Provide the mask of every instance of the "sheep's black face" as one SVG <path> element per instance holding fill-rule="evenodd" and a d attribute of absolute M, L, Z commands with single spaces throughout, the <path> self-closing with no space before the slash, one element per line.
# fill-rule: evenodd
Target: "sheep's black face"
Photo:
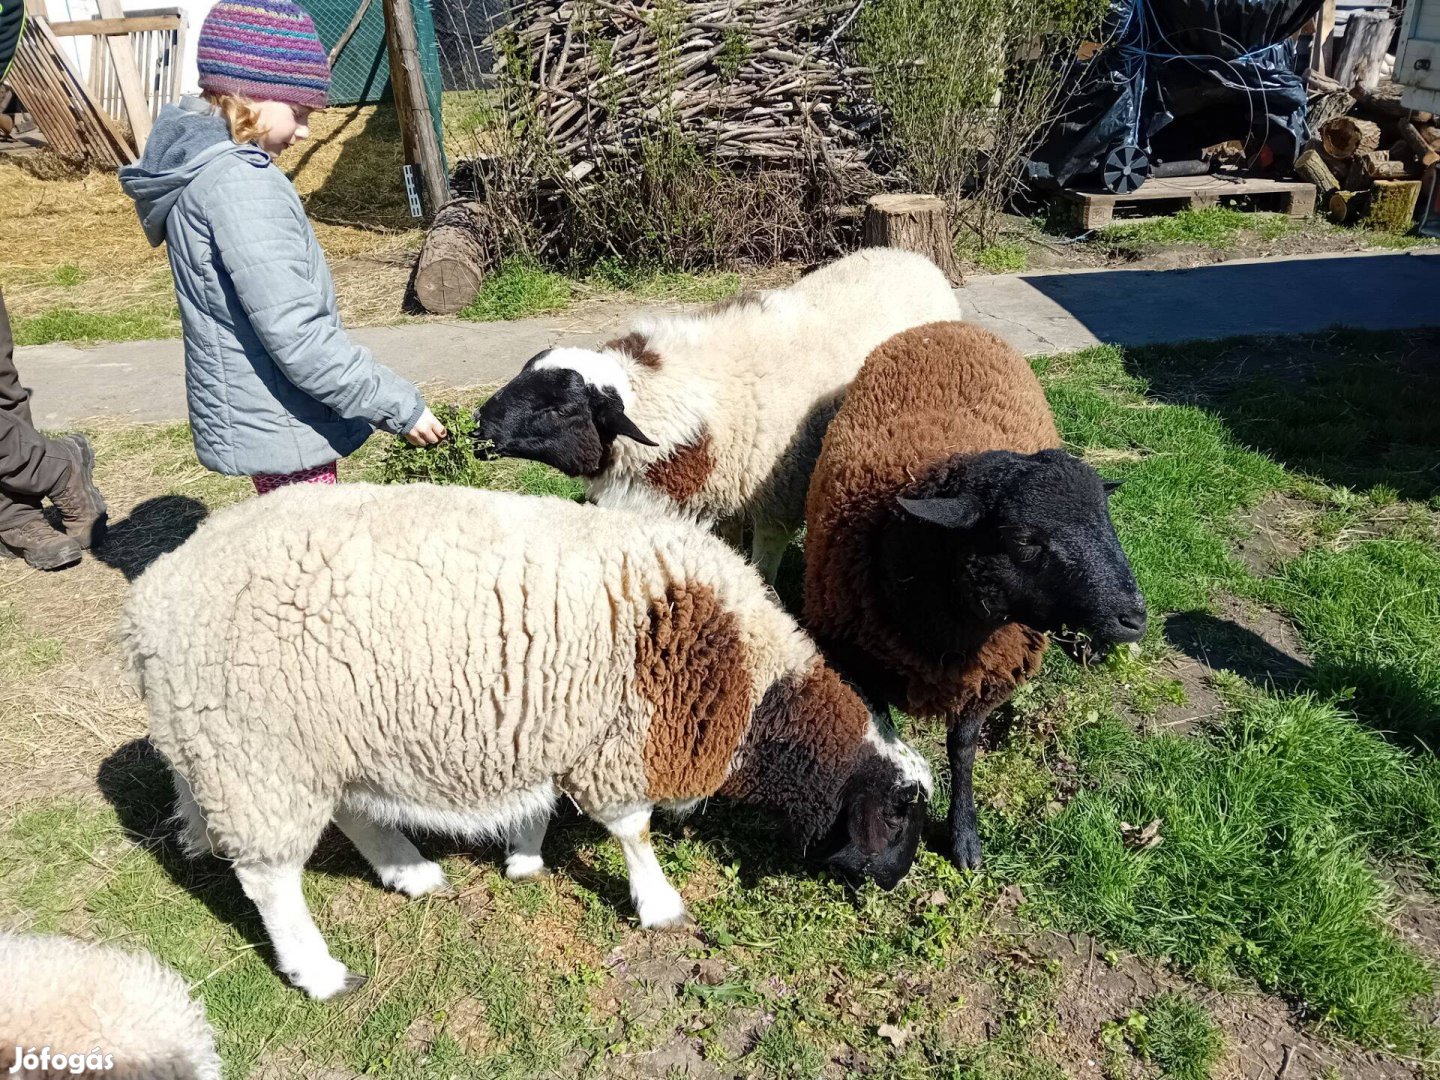
<path fill-rule="evenodd" d="M 838 818 L 815 852 L 824 867 L 857 888 L 865 880 L 872 880 L 885 891 L 893 890 L 906 875 L 914 861 L 926 817 L 926 799 L 921 786 L 905 777 L 893 761 L 871 756 L 855 771 L 844 790 Z"/>
<path fill-rule="evenodd" d="M 572 476 L 593 477 L 604 468 L 615 439 L 622 435 L 648 445 L 655 445 L 627 418 L 617 389 L 588 382 L 577 370 L 562 366 L 535 366 L 549 354 L 544 352 L 529 362 L 523 371 L 486 401 L 475 413 L 477 452 L 497 456 L 519 457 L 542 462 Z"/>
<path fill-rule="evenodd" d="M 1105 483 L 1088 465 L 1057 449 L 1027 455 L 996 451 L 946 463 L 899 499 L 899 514 L 916 546 L 904 571 L 896 561 L 890 575 L 907 574 L 916 590 L 933 598 L 925 606 L 950 605 L 949 621 L 981 626 L 1013 621 L 1055 634 L 1074 658 L 1142 638 L 1146 627 L 1146 606 L 1108 514 L 1108 496 L 1117 485 Z M 943 630 L 947 617 L 939 612 L 928 630 Z M 888 560 L 900 554 L 891 543 Z"/>

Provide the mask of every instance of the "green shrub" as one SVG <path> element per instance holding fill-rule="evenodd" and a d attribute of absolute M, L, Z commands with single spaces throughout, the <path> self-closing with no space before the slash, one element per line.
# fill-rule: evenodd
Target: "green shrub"
<path fill-rule="evenodd" d="M 1151 1000 L 1144 1010 L 1148 1022 L 1138 1030 L 1137 1047 L 1142 1057 L 1160 1066 L 1165 1077 L 1175 1080 L 1210 1080 L 1212 1068 L 1224 1051 L 1224 1035 L 1200 1005 L 1179 993 L 1167 992 Z"/>

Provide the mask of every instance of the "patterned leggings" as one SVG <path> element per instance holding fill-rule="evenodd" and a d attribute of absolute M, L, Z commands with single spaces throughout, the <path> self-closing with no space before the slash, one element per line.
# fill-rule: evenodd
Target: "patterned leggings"
<path fill-rule="evenodd" d="M 337 481 L 337 462 L 332 462 L 328 464 L 288 474 L 258 474 L 251 477 L 258 494 L 263 495 L 279 488 L 297 484 L 312 484 L 335 485 Z"/>

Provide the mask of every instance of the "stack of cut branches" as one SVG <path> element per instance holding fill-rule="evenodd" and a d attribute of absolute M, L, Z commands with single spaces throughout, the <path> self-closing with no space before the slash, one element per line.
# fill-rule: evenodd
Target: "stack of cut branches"
<path fill-rule="evenodd" d="M 509 101 L 511 110 L 530 110 L 549 153 L 559 154 L 577 179 L 613 157 L 632 155 L 641 140 L 677 131 L 715 161 L 738 164 L 822 166 L 837 178 L 869 176 L 874 141 L 865 134 L 878 118 L 862 88 L 865 71 L 846 64 L 836 44 L 860 7 L 856 0 L 722 0 L 661 3 L 620 0 L 527 0 L 518 10 L 497 50 L 511 64 L 511 86 L 529 94 L 529 101 Z"/>

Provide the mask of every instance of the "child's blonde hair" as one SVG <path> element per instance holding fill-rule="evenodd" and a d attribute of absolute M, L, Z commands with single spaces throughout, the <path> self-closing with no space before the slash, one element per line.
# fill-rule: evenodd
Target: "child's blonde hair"
<path fill-rule="evenodd" d="M 258 108 L 252 101 L 239 95 L 223 93 L 205 92 L 202 97 L 217 109 L 226 119 L 232 139 L 239 144 L 257 143 L 269 130 L 261 125 Z"/>

